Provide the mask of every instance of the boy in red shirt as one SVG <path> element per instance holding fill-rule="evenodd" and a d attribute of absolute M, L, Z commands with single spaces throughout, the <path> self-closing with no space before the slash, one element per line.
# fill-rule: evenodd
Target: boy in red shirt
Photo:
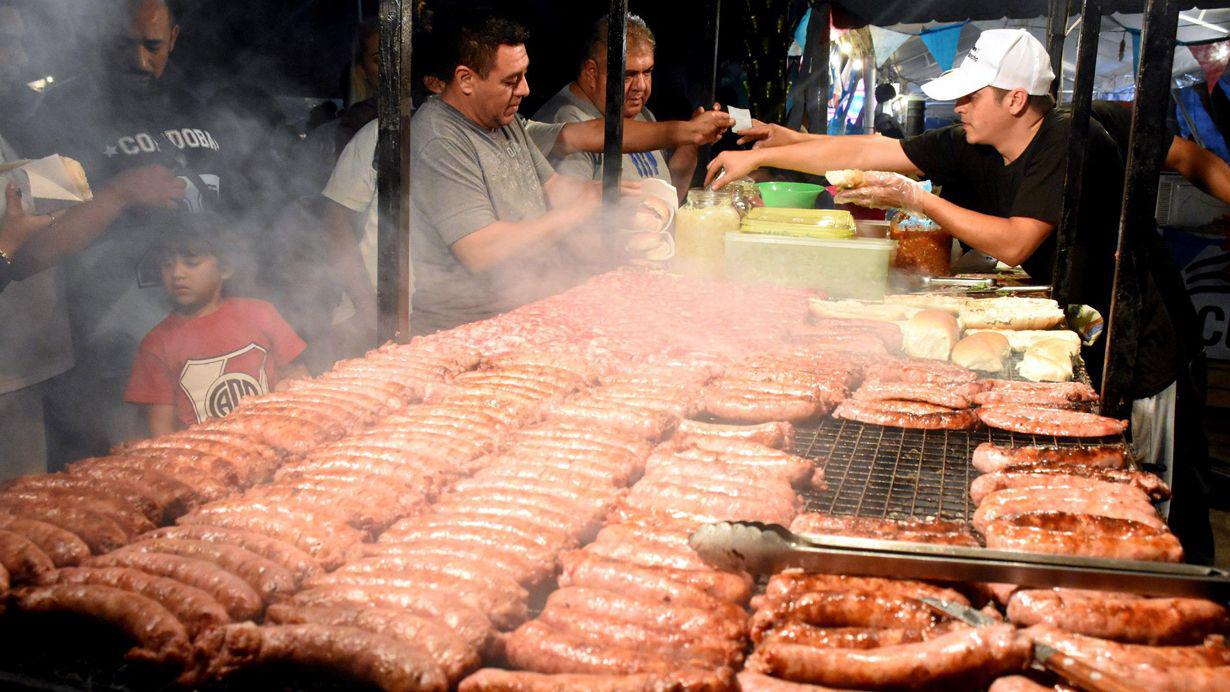
<path fill-rule="evenodd" d="M 234 272 L 222 250 L 216 223 L 209 218 L 188 220 L 184 229 L 172 231 L 159 256 L 162 281 L 174 308 L 170 314 L 143 338 L 123 400 L 143 405 L 151 435 L 165 434 L 203 420 L 227 415 L 244 397 L 264 394 L 275 389 L 281 381 L 308 375 L 306 369 L 295 361 L 306 345 L 271 304 L 259 300 L 224 296 L 223 287 Z"/>

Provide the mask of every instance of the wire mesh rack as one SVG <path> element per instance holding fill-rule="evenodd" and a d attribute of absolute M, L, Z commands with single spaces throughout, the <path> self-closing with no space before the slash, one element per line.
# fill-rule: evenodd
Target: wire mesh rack
<path fill-rule="evenodd" d="M 1095 441 L 1020 434 L 985 428 L 969 431 L 902 429 L 827 418 L 817 425 L 796 430 L 793 453 L 813 460 L 825 470 L 826 489 L 804 492 L 805 510 L 837 515 L 898 519 L 934 517 L 953 520 L 969 520 L 974 508 L 969 496 L 969 484 L 977 474 L 970 463 L 974 449 L 983 442 L 1014 446 L 1028 445 L 1083 446 Z"/>

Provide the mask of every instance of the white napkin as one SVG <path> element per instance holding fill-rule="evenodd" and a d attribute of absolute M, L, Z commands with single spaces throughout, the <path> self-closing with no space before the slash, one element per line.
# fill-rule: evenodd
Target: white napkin
<path fill-rule="evenodd" d="M 750 110 L 736 107 L 728 107 L 728 112 L 734 120 L 734 124 L 730 131 L 738 133 L 753 126 Z"/>
<path fill-rule="evenodd" d="M 40 215 L 60 210 L 92 199 L 92 193 L 85 179 L 75 180 L 68 168 L 68 159 L 56 154 L 41 159 L 12 161 L 0 167 L 0 175 L 8 175 L 21 190 L 29 213 Z"/>

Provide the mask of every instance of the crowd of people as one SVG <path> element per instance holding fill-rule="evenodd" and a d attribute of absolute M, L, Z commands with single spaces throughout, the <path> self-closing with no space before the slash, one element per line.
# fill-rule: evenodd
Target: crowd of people
<path fill-rule="evenodd" d="M 4 358 L 0 370 L 0 452 L 4 475 L 43 470 L 106 451 L 125 439 L 164 432 L 227 413 L 245 396 L 262 393 L 374 346 L 376 325 L 377 149 L 378 25 L 360 26 L 347 110 L 301 139 L 285 128 L 271 97 L 253 88 L 225 87 L 201 104 L 174 79 L 174 48 L 183 27 L 165 0 L 124 0 L 110 17 L 100 75 L 53 89 L 24 121 L 4 120 L 1 161 L 60 154 L 80 161 L 95 192 L 92 200 L 50 215 L 35 215 L 15 185 L 7 187 L 0 229 L 0 312 Z M 605 230 L 600 179 L 607 75 L 605 20 L 596 25 L 574 78 L 528 119 L 518 111 L 529 91 L 526 29 L 498 15 L 475 12 L 435 25 L 415 46 L 417 100 L 410 133 L 411 334 L 420 335 L 483 319 L 573 284 L 624 259 Z M 923 87 L 931 98 L 956 101 L 961 124 L 911 137 L 810 135 L 763 123 L 741 134 L 754 149 L 724 152 L 709 164 L 708 179 L 719 187 L 762 166 L 816 173 L 848 167 L 874 171 L 845 201 L 924 213 L 969 247 L 1027 270 L 1039 282 L 1050 278 L 1071 121 L 1047 94 L 1053 77 L 1043 45 L 1023 30 L 985 31 L 961 68 Z M 1144 302 L 1131 394 L 1133 399 L 1178 401 L 1175 458 L 1200 458 L 1198 410 L 1182 405 L 1199 399 L 1200 336 L 1180 279 L 1154 236 L 1128 239 L 1138 248 L 1129 275 Z M 628 16 L 623 108 L 625 193 L 637 195 L 639 180 L 660 179 L 685 194 L 697 166 L 697 146 L 714 142 L 734 123 L 718 104 L 706 104 L 687 121 L 658 121 L 649 110 L 656 38 L 642 19 Z M 1095 124 L 1076 251 L 1078 298 L 1107 314 L 1118 216 L 1123 163 L 1113 138 Z M 1176 507 L 1200 513 L 1198 474 L 1175 480 Z M 927 177 L 943 191 L 926 192 L 912 177 Z M 1186 149 L 1177 141 L 1175 168 Z"/>

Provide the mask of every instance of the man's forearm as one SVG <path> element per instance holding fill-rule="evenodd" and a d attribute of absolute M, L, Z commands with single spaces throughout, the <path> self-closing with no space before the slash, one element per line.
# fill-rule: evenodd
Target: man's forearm
<path fill-rule="evenodd" d="M 922 212 L 954 237 L 968 245 L 1013 266 L 1019 265 L 1033 254 L 1049 234 L 1050 227 L 1039 221 L 1020 218 L 1006 218 L 979 213 L 959 206 L 928 192 L 924 199 Z"/>
<path fill-rule="evenodd" d="M 99 192 L 92 201 L 70 207 L 51 225 L 29 239 L 14 258 L 13 274 L 16 279 L 24 279 L 58 263 L 63 258 L 82 250 L 108 228 L 126 206 L 118 194 L 105 190 Z"/>
<path fill-rule="evenodd" d="M 451 247 L 455 256 L 471 273 L 483 273 L 509 261 L 541 251 L 558 240 L 576 224 L 575 215 L 565 209 L 555 209 L 537 218 L 518 222 L 498 221 L 478 230 L 455 242 Z"/>
<path fill-rule="evenodd" d="M 699 136 L 687 121 L 648 122 L 625 118 L 622 148 L 624 153 L 651 151 L 673 148 L 679 146 L 695 144 Z M 605 147 L 605 119 L 593 119 L 587 121 L 567 123 L 561 131 L 551 152 L 555 156 L 560 157 L 579 152 L 602 153 Z"/>
<path fill-rule="evenodd" d="M 828 136 L 816 135 L 800 143 L 784 146 L 753 149 L 759 167 L 773 167 L 821 175 L 827 170 L 850 169 L 889 171 L 912 175 L 920 173 L 904 153 L 899 141 L 877 135 L 862 135 Z"/>

